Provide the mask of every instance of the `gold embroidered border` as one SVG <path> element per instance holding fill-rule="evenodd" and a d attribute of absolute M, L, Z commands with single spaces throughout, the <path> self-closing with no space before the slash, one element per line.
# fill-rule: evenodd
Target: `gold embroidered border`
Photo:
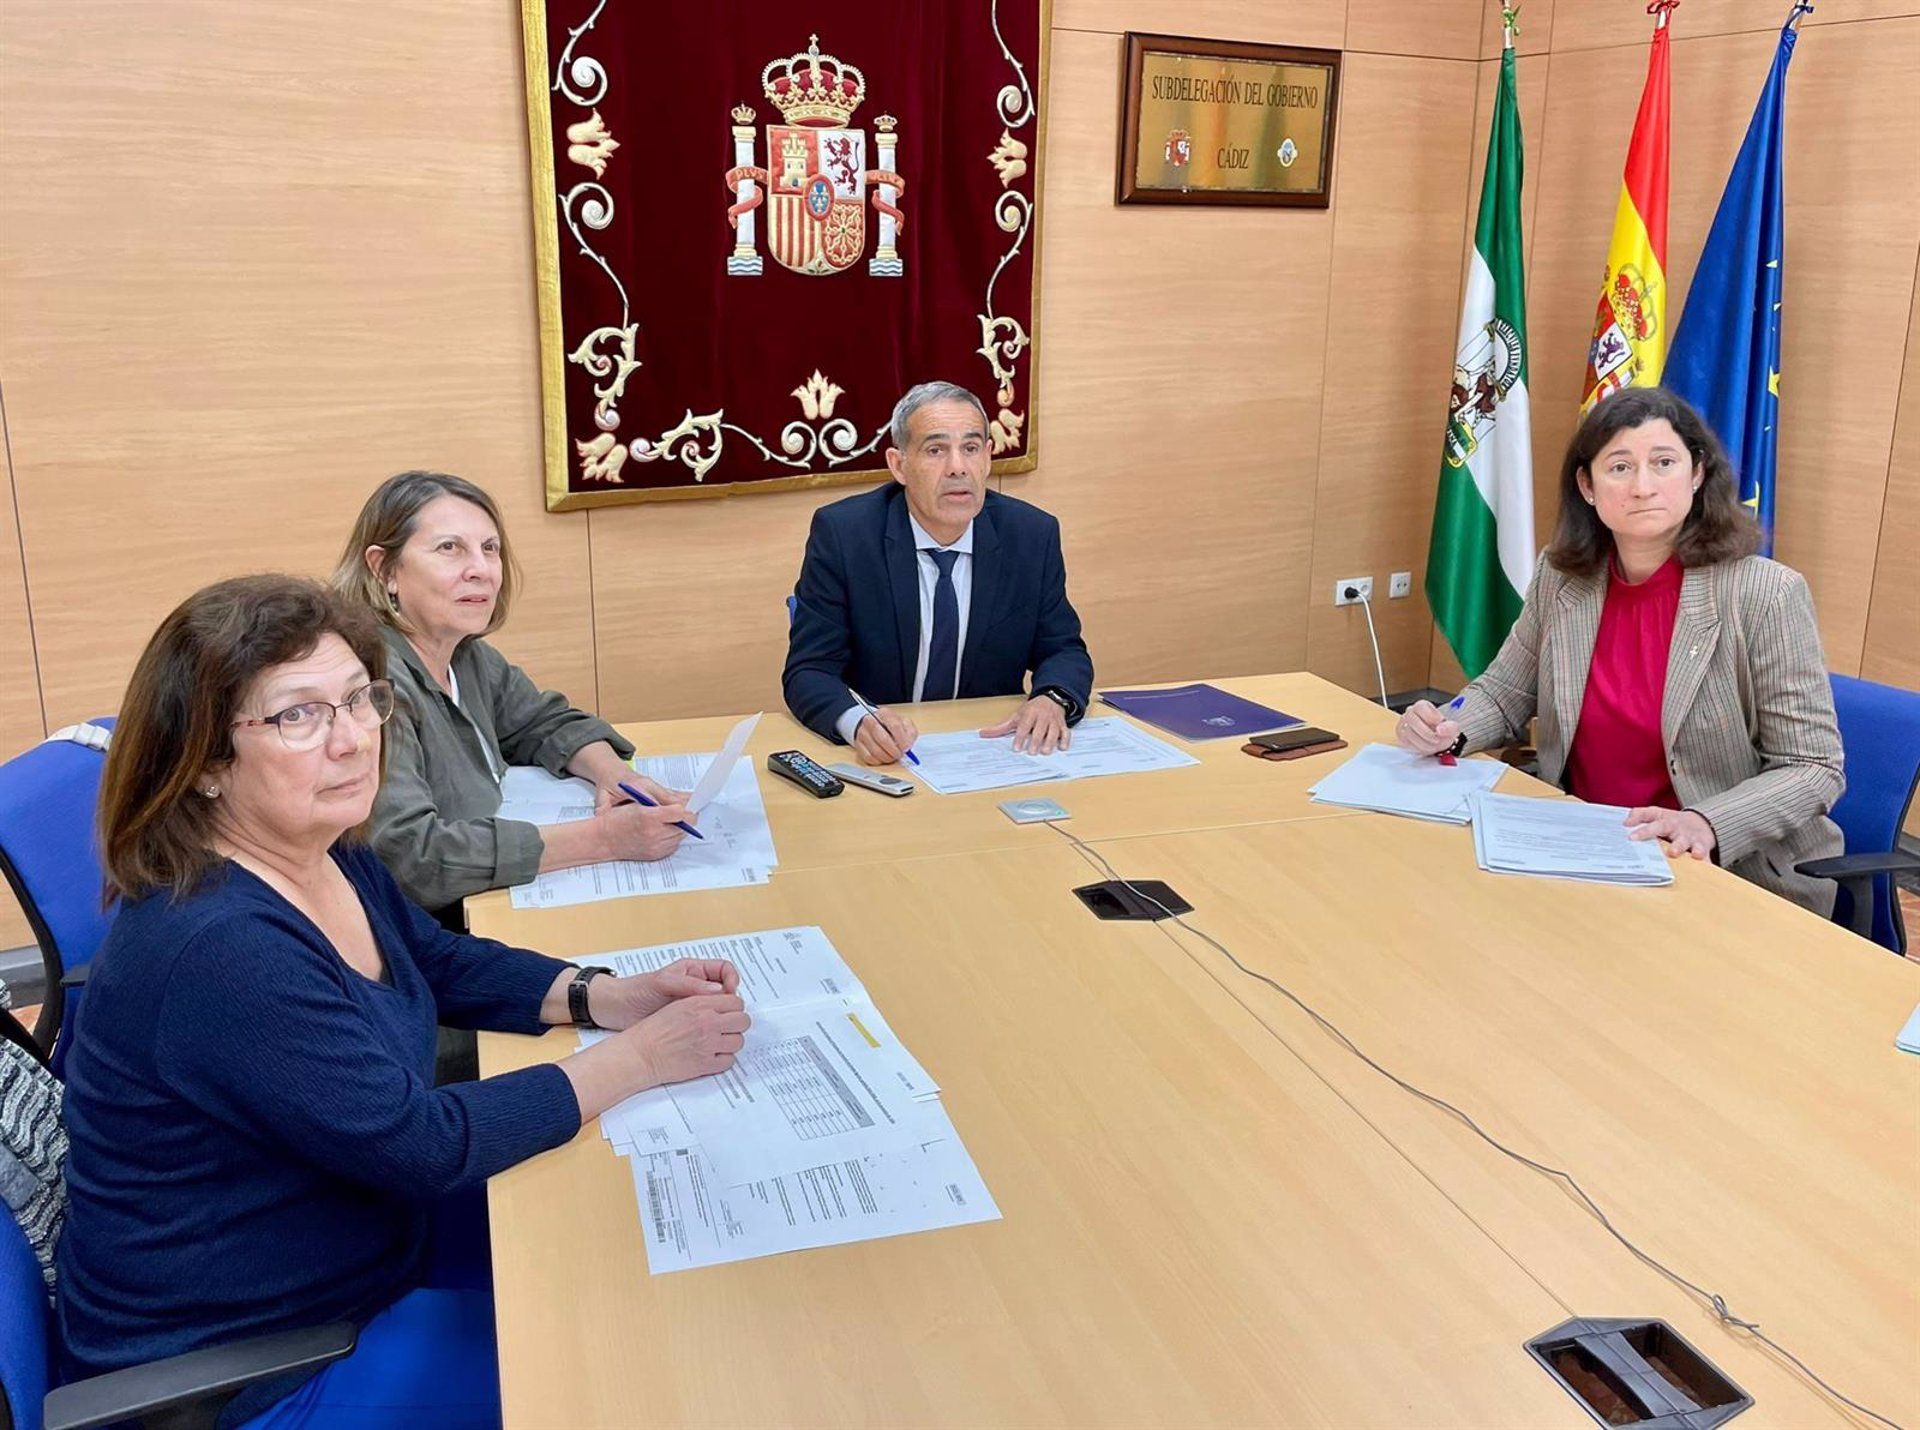
<path fill-rule="evenodd" d="M 569 486 L 565 400 L 565 347 L 558 258 L 558 223 L 553 200 L 557 187 L 553 156 L 545 0 L 521 0 L 525 86 L 529 128 L 536 288 L 538 303 L 545 508 L 552 513 L 606 506 L 735 496 L 744 492 L 789 491 L 872 482 L 891 478 L 887 467 L 705 485 L 572 491 Z M 1046 128 L 1050 95 L 1051 0 L 1039 0 L 1039 74 L 1033 167 L 1033 209 L 1028 359 L 1028 418 L 1022 455 L 990 463 L 990 477 L 1020 475 L 1036 469 L 1039 419 L 1037 382 L 1041 301 L 1041 240 Z"/>

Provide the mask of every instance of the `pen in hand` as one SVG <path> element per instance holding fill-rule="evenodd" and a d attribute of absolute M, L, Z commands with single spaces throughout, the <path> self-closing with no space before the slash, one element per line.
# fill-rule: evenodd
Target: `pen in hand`
<path fill-rule="evenodd" d="M 636 787 L 625 782 L 619 782 L 617 787 L 642 807 L 659 807 L 657 801 Z M 675 821 L 674 826 L 694 838 L 704 840 L 704 836 L 695 828 L 685 821 Z"/>
<path fill-rule="evenodd" d="M 879 723 L 885 728 L 885 724 L 880 718 L 880 713 L 877 707 L 870 702 L 858 692 L 849 687 L 849 693 L 860 706 Z M 910 749 L 903 751 L 905 760 L 917 766 L 921 763 L 918 758 Z"/>
<path fill-rule="evenodd" d="M 1457 757 L 1449 751 L 1443 751 L 1436 757 L 1443 766 L 1457 766 Z M 1464 691 L 1452 700 L 1445 708 L 1448 712 L 1458 712 L 1464 705 L 1465 694 Z"/>

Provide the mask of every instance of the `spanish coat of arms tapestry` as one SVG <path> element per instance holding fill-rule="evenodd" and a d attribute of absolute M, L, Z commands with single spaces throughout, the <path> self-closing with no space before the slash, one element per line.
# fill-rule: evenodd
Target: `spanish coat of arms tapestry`
<path fill-rule="evenodd" d="M 884 475 L 890 409 L 910 385 L 939 378 L 973 389 L 987 410 L 996 474 L 1033 468 L 1040 174 L 1047 0 L 523 0 L 540 316 L 548 509 L 874 480 Z"/>

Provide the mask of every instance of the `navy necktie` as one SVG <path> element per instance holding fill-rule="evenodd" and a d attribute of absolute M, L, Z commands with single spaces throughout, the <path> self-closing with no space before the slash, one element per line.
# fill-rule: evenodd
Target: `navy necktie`
<path fill-rule="evenodd" d="M 925 700 L 945 700 L 954 698 L 959 636 L 959 616 L 956 590 L 952 578 L 953 567 L 960 553 L 953 551 L 929 550 L 924 553 L 932 559 L 938 570 L 932 605 L 932 622 L 926 674 L 921 698 Z"/>

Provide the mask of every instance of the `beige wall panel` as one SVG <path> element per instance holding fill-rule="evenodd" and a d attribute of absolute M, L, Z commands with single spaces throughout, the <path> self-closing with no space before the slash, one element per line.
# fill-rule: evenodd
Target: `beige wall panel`
<path fill-rule="evenodd" d="M 593 700 L 584 521 L 541 514 L 536 353 L 517 10 L 445 0 L 397 6 L 318 0 L 261 5 L 17 0 L 0 35 L 0 186 L 12 220 L 0 271 L 0 345 L 48 714 L 56 723 L 115 708 L 138 648 L 166 609 L 206 580 L 263 567 L 318 572 L 329 566 L 364 495 L 381 476 L 409 464 L 448 467 L 488 485 L 499 497 L 532 580 L 503 643 L 541 679 Z M 76 80 L 72 56 L 87 55 L 86 78 Z"/>
<path fill-rule="evenodd" d="M 1875 568 L 1871 609 L 1860 673 L 1866 678 L 1920 691 L 1920 301 L 1911 306 L 1904 369 Z"/>
<path fill-rule="evenodd" d="M 1389 692 L 1426 684 L 1432 623 L 1422 589 L 1460 300 L 1458 282 L 1434 282 L 1437 273 L 1449 273 L 1435 236 L 1454 234 L 1466 197 L 1478 63 L 1356 54 L 1348 62 L 1333 259 L 1312 573 L 1308 594 L 1308 668 L 1359 692 L 1376 694 L 1378 686 L 1362 608 L 1333 606 L 1333 585 L 1345 576 L 1373 575 L 1375 617 Z M 1397 569 L 1413 572 L 1413 595 L 1396 601 L 1387 597 L 1389 574 Z"/>
<path fill-rule="evenodd" d="M 1119 42 L 1111 37 L 1055 33 L 1045 192 L 1045 272 L 1042 286 L 1040 468 L 1007 488 L 1055 512 L 1062 519 L 1073 598 L 1084 618 L 1100 681 L 1134 681 L 1297 668 L 1305 661 L 1306 582 L 1310 558 L 1332 220 L 1328 212 L 1113 206 L 1111 184 Z"/>
<path fill-rule="evenodd" d="M 1912 184 L 1912 155 L 1920 149 L 1920 109 L 1911 102 L 1910 76 L 1920 72 L 1920 19 L 1811 28 L 1801 40 L 1790 81 L 1787 127 L 1787 284 L 1779 506 L 1779 557 L 1806 573 L 1813 587 L 1829 663 L 1844 672 L 1858 669 L 1872 575 L 1860 552 L 1878 526 L 1920 226 L 1920 188 Z M 1557 460 L 1576 422 L 1585 351 L 1634 103 L 1644 72 L 1644 51 L 1630 47 L 1553 55 L 1530 286 L 1538 529 L 1551 529 Z M 1675 43 L 1675 63 L 1689 78 L 1675 85 L 1669 266 L 1670 293 L 1683 296 L 1771 53 L 1772 37 L 1757 33 Z M 1598 132 L 1593 115 L 1614 117 Z"/>
<path fill-rule="evenodd" d="M 1601 0 L 1560 0 L 1552 42 L 1556 52 L 1616 45 L 1645 44 L 1652 32 L 1653 20 L 1646 14 L 1644 5 L 1633 3 L 1605 3 Z M 1744 33 L 1778 32 L 1791 7 L 1787 0 L 1685 0 L 1670 20 L 1675 40 Z M 1916 0 L 1818 0 L 1817 9 L 1801 21 L 1803 30 L 1870 19 L 1920 14 Z"/>
<path fill-rule="evenodd" d="M 44 737 L 38 681 L 14 509 L 11 475 L 6 456 L 4 412 L 0 410 L 0 761 L 11 758 Z M 4 880 L 0 880 L 0 951 L 25 946 L 32 941 L 26 922 Z"/>
<path fill-rule="evenodd" d="M 1522 0 L 1518 8 L 1516 48 L 1522 55 L 1545 54 L 1551 47 L 1555 0 Z M 1486 59 L 1498 58 L 1504 46 L 1503 7 L 1498 0 L 1484 0 L 1479 57 Z M 1568 5 L 1578 4 L 1580 0 L 1563 0 Z"/>
<path fill-rule="evenodd" d="M 4 412 L 0 410 L 0 762 L 10 758 L 43 738 L 46 732 L 40 703 L 39 682 L 15 510 L 11 469 L 8 463 Z M 0 926 L 0 947 L 8 947 L 5 928 Z"/>
<path fill-rule="evenodd" d="M 1119 33 L 1131 31 L 1341 49 L 1347 24 L 1348 0 L 1054 0 L 1052 12 L 1053 29 Z M 1397 0 L 1409 8 L 1428 0 Z"/>
<path fill-rule="evenodd" d="M 811 515 L 820 505 L 866 490 L 859 486 L 811 492 L 754 494 L 737 498 L 604 508 L 592 510 L 593 598 L 602 707 L 611 719 L 626 721 L 781 708 L 780 674 L 788 643 L 785 599 L 794 589 Z M 1018 478 L 1007 489 L 1021 493 Z"/>
<path fill-rule="evenodd" d="M 1348 51 L 1437 58 L 1474 59 L 1479 58 L 1484 6 L 1481 0 L 1394 0 L 1390 3 L 1364 3 L 1349 5 L 1345 46 Z"/>

